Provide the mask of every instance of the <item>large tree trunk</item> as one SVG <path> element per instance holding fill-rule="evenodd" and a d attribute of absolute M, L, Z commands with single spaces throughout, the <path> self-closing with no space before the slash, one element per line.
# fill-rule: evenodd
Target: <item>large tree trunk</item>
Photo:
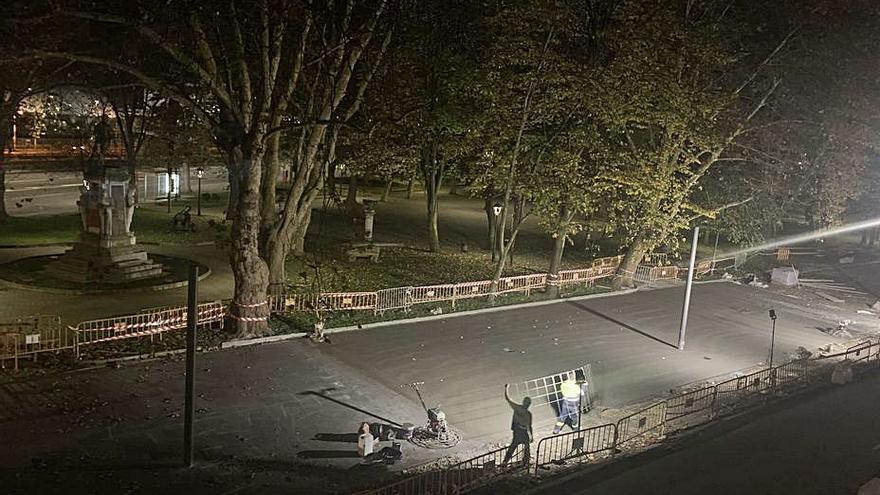
<path fill-rule="evenodd" d="M 513 225 L 521 225 L 524 219 L 525 213 L 525 200 L 523 196 L 518 196 L 513 199 L 514 206 Z M 509 262 L 513 267 L 514 263 L 514 255 L 516 244 L 515 239 L 512 239 L 510 247 L 508 249 Z"/>
<path fill-rule="evenodd" d="M 440 246 L 438 224 L 439 202 L 439 194 L 445 173 L 445 162 L 439 156 L 439 144 L 433 139 L 428 138 L 423 144 L 422 148 L 420 164 L 425 189 L 427 212 L 427 218 L 429 238 L 429 249 L 433 252 L 439 252 Z"/>
<path fill-rule="evenodd" d="M 567 236 L 564 234 L 556 234 L 554 238 L 553 250 L 551 255 L 550 266 L 548 271 L 547 288 L 547 293 L 553 297 L 557 297 L 560 291 L 559 284 L 559 271 L 564 251 Z"/>
<path fill-rule="evenodd" d="M 268 316 L 267 291 L 269 280 L 269 273 L 266 261 L 260 255 L 261 202 L 260 177 L 263 150 L 256 145 L 247 153 L 239 147 L 230 150 L 228 159 L 231 166 L 230 187 L 238 192 L 235 198 L 231 230 L 231 265 L 234 278 L 234 294 L 230 309 L 236 337 L 245 338 L 263 335 L 268 332 Z"/>
<path fill-rule="evenodd" d="M 261 181 L 262 193 L 262 209 L 261 214 L 264 224 L 264 229 L 273 227 L 277 220 L 276 207 L 276 181 L 279 174 L 280 162 L 279 154 L 280 138 L 280 133 L 277 132 L 268 139 L 268 147 L 262 169 L 262 177 Z"/>
<path fill-rule="evenodd" d="M 440 252 L 440 246 L 438 226 L 438 218 L 439 210 L 438 197 L 435 191 L 428 199 L 427 211 L 428 219 L 429 241 L 429 247 L 432 252 Z"/>
<path fill-rule="evenodd" d="M 567 239 L 568 228 L 573 216 L 565 205 L 559 206 L 559 223 L 556 228 L 553 238 L 554 242 L 548 271 L 547 286 L 547 293 L 553 297 L 559 296 L 559 279 L 558 275 Z"/>
<path fill-rule="evenodd" d="M 637 268 L 650 248 L 648 242 L 641 237 L 637 237 L 629 247 L 618 269 L 617 273 L 612 281 L 612 289 L 616 290 L 633 287 L 634 283 L 633 277 Z"/>
<path fill-rule="evenodd" d="M 281 243 L 285 242 L 273 237 L 267 244 L 264 250 L 268 269 L 270 291 L 283 286 L 287 282 L 286 272 L 286 255 L 289 249 Z"/>
<path fill-rule="evenodd" d="M 225 215 L 225 219 L 230 222 L 234 220 L 236 208 L 237 208 L 239 192 L 239 181 L 234 179 L 233 176 L 235 173 L 231 167 L 227 167 L 228 180 L 229 186 L 229 194 L 227 200 L 227 205 Z"/>
<path fill-rule="evenodd" d="M 309 207 L 304 209 L 301 215 L 298 215 L 293 242 L 293 255 L 300 257 L 305 254 L 305 241 L 310 223 L 313 210 Z"/>

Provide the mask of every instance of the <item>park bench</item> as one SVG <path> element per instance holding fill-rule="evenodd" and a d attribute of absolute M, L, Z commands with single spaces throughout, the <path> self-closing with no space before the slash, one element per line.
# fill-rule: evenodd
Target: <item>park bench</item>
<path fill-rule="evenodd" d="M 349 262 L 353 262 L 359 259 L 370 259 L 373 263 L 378 263 L 381 249 L 378 245 L 356 245 L 346 251 L 346 253 Z"/>
<path fill-rule="evenodd" d="M 175 231 L 195 231 L 196 229 L 190 213 L 191 206 L 186 206 L 172 217 L 172 226 Z"/>

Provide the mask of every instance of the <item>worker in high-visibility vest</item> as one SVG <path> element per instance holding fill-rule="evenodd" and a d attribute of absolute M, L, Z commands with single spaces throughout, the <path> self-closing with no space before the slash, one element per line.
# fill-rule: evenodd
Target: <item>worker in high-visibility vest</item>
<path fill-rule="evenodd" d="M 553 432 L 555 434 L 559 434 L 566 424 L 570 426 L 573 430 L 577 430 L 579 426 L 580 412 L 580 404 L 582 389 L 581 385 L 573 379 L 565 379 L 560 386 L 560 391 L 562 398 L 558 403 L 558 411 L 557 420 Z"/>

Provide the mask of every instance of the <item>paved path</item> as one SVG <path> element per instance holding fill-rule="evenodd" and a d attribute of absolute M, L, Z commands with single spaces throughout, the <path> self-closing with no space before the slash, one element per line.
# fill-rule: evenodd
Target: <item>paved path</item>
<path fill-rule="evenodd" d="M 489 440 L 505 430 L 510 415 L 501 397 L 503 384 L 537 378 L 586 364 L 591 366 L 598 411 L 591 420 L 602 422 L 601 408 L 617 408 L 701 379 L 726 374 L 764 362 L 768 356 L 769 324 L 767 309 L 775 305 L 771 292 L 727 283 L 708 283 L 695 286 L 685 352 L 676 349 L 683 288 L 673 288 L 476 315 L 334 335 L 333 345 L 321 347 L 321 351 L 355 367 L 391 388 L 413 381 L 424 381 L 427 399 L 441 403 L 452 423 L 464 430 L 470 439 Z M 800 345 L 812 350 L 835 340 L 817 329 L 830 324 L 793 307 L 780 308 L 776 339 L 776 361 L 782 361 Z M 552 411 L 546 406 L 535 411 L 536 419 L 546 426 L 552 419 Z"/>
<path fill-rule="evenodd" d="M 696 286 L 687 350 L 679 352 L 670 345 L 676 333 L 681 290 L 676 288 L 458 317 L 429 322 L 403 324 L 333 335 L 333 344 L 316 346 L 301 340 L 200 355 L 197 422 L 200 468 L 190 473 L 167 467 L 178 457 L 181 430 L 182 364 L 178 359 L 43 378 L 0 386 L 0 438 L 15 449 L 0 449 L 0 482 L 12 483 L 12 493 L 48 493 L 62 484 L 73 493 L 100 493 L 122 482 L 136 481 L 135 493 L 152 493 L 168 484 L 197 493 L 210 493 L 217 483 L 249 493 L 277 493 L 259 487 L 290 487 L 292 471 L 302 493 L 320 493 L 341 488 L 340 484 L 360 482 L 385 470 L 359 470 L 351 442 L 315 440 L 316 433 L 329 433 L 329 440 L 345 440 L 361 420 L 378 417 L 397 422 L 422 423 L 424 415 L 413 393 L 400 385 L 422 380 L 427 402 L 441 403 L 452 425 L 463 431 L 466 441 L 454 454 L 463 457 L 508 438 L 510 413 L 501 397 L 503 385 L 591 362 L 598 402 L 603 407 L 618 407 L 688 382 L 754 365 L 765 358 L 767 346 L 766 309 L 773 301 L 769 291 L 715 282 Z M 777 360 L 800 345 L 812 348 L 834 340 L 814 328 L 825 323 L 795 310 L 781 309 L 777 337 Z M 406 444 L 407 463 L 417 463 L 450 452 L 425 450 Z M 547 409 L 536 411 L 537 437 L 545 435 L 551 418 Z M 301 461 L 310 461 L 315 469 L 301 469 Z"/>
<path fill-rule="evenodd" d="M 737 495 L 741 494 L 768 495 L 855 495 L 859 486 L 880 475 L 880 423 L 877 419 L 877 406 L 880 399 L 880 375 L 874 373 L 850 385 L 800 396 L 741 417 L 719 422 L 671 447 L 662 448 L 584 475 L 539 492 L 548 494 L 593 495 L 639 495 L 648 493 L 659 495 Z"/>

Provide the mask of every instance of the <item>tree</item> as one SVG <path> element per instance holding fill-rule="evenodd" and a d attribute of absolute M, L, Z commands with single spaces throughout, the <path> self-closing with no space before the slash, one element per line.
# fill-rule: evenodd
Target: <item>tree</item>
<path fill-rule="evenodd" d="M 402 172 L 407 171 L 409 163 L 414 163 L 425 189 L 426 214 L 429 248 L 434 252 L 440 250 L 440 234 L 438 226 L 440 192 L 449 173 L 454 169 L 464 152 L 462 141 L 471 130 L 476 111 L 482 104 L 479 93 L 474 89 L 482 76 L 483 47 L 486 42 L 486 6 L 479 2 L 460 0 L 442 2 L 418 0 L 402 10 L 397 43 L 370 99 L 370 118 L 366 124 L 372 137 L 367 144 L 374 149 L 367 155 L 382 155 L 403 166 L 395 167 Z"/>
<path fill-rule="evenodd" d="M 699 5 L 689 2 L 677 10 L 646 3 L 624 3 L 609 38 L 613 58 L 595 83 L 606 91 L 597 93 L 596 118 L 601 123 L 606 159 L 611 165 L 601 177 L 616 189 L 609 217 L 625 239 L 626 253 L 613 286 L 618 287 L 632 284 L 632 276 L 645 254 L 662 243 L 675 243 L 679 232 L 701 217 L 715 217 L 718 212 L 750 200 L 742 197 L 726 205 L 701 204 L 699 194 L 704 178 L 713 168 L 726 161 L 732 144 L 743 135 L 777 88 L 778 80 L 764 78 L 762 70 L 785 46 L 790 34 L 746 72 L 737 65 L 728 35 L 721 27 L 725 9 L 713 10 L 713 4 Z"/>
<path fill-rule="evenodd" d="M 597 203 L 601 185 L 595 181 L 598 170 L 594 154 L 594 145 L 599 135 L 591 114 L 595 73 L 604 63 L 604 44 L 600 35 L 616 2 L 597 0 L 564 6 L 553 2 L 526 2 L 510 4 L 493 18 L 493 42 L 487 80 L 482 91 L 488 101 L 479 138 L 482 148 L 475 167 L 471 167 L 471 187 L 485 193 L 487 211 L 497 201 L 501 209 L 497 232 L 490 231 L 495 253 L 495 288 L 513 251 L 520 227 L 527 216 L 535 214 L 554 239 L 554 250 L 550 268 L 551 276 L 558 272 L 566 239 L 581 228 L 578 220 L 591 215 Z"/>
<path fill-rule="evenodd" d="M 386 1 L 358 0 L 306 3 L 293 0 L 242 0 L 219 4 L 190 1 L 177 1 L 171 9 L 165 1 L 95 2 L 82 11 L 74 0 L 60 3 L 54 12 L 62 18 L 87 25 L 91 35 L 103 41 L 121 36 L 138 39 L 136 58 L 98 45 L 79 51 L 34 49 L 36 55 L 85 63 L 128 74 L 148 88 L 192 111 L 207 125 L 229 171 L 231 200 L 231 264 L 236 284 L 230 313 L 239 336 L 261 335 L 268 327 L 267 289 L 270 282 L 284 282 L 284 262 L 292 244 L 305 232 L 311 212 L 311 203 L 323 185 L 325 164 L 334 157 L 335 138 L 342 124 L 356 112 L 372 71 L 363 67 L 372 49 L 372 67 L 378 64 L 391 36 L 385 26 Z M 275 213 L 275 186 L 279 171 L 276 163 L 264 159 L 273 134 L 293 129 L 301 139 L 287 196 L 280 215 Z"/>
<path fill-rule="evenodd" d="M 742 162 L 730 161 L 723 168 L 710 171 L 704 184 L 705 204 L 723 204 L 738 197 L 753 196 L 752 202 L 723 212 L 711 225 L 733 242 L 751 245 L 778 234 L 785 224 L 805 223 L 814 229 L 839 223 L 847 214 L 862 218 L 873 216 L 873 208 L 859 200 L 873 184 L 872 155 L 876 153 L 877 127 L 873 122 L 880 96 L 880 87 L 873 76 L 880 68 L 873 48 L 879 39 L 876 8 L 869 2 L 856 1 L 843 4 L 812 0 L 808 2 L 749 3 L 742 6 L 742 19 L 753 27 L 744 42 L 743 52 L 767 52 L 793 29 L 797 33 L 788 44 L 788 49 L 775 58 L 772 70 L 784 75 L 773 99 L 741 138 L 732 144 L 731 160 L 738 155 Z"/>
<path fill-rule="evenodd" d="M 43 94 L 51 88 L 55 86 L 68 77 L 66 71 L 71 64 L 64 63 L 37 61 L 22 55 L 8 59 L 0 59 L 0 223 L 5 222 L 9 216 L 5 203 L 6 154 L 10 144 L 7 140 L 11 139 L 13 122 L 22 105 L 28 98 Z M 0 37 L 3 37 L 8 27 L 0 24 Z M 10 32 L 17 32 L 12 28 Z"/>

